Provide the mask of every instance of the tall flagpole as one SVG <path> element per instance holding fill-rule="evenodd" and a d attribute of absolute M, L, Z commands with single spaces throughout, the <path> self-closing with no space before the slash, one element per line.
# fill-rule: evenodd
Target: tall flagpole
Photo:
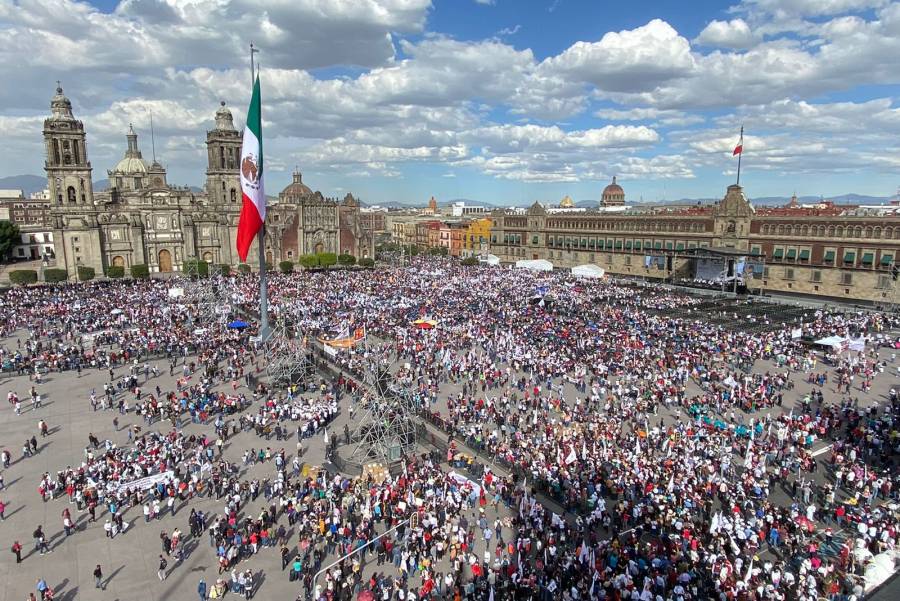
<path fill-rule="evenodd" d="M 266 270 L 265 243 L 265 224 L 264 222 L 257 236 L 259 255 L 260 301 L 259 305 L 260 317 L 260 326 L 259 335 L 261 341 L 266 341 L 270 334 L 268 312 Z M 255 65 L 254 54 L 259 52 L 251 41 L 250 46 L 251 80 L 251 90 L 254 88 L 258 74 Z M 260 176 L 261 182 L 264 172 L 264 166 Z"/>
<path fill-rule="evenodd" d="M 741 160 L 743 152 L 743 138 L 744 128 L 742 124 L 740 135 L 740 139 L 739 144 L 741 148 L 741 152 L 738 153 L 739 161 L 738 161 L 736 185 L 740 186 L 740 178 Z"/>

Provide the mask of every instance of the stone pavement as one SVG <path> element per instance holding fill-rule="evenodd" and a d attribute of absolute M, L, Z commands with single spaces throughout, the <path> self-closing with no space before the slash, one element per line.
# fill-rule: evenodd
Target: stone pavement
<path fill-rule="evenodd" d="M 211 514 L 221 514 L 225 505 L 212 499 L 191 500 L 179 507 L 176 514 L 145 525 L 140 506 L 124 514 L 131 527 L 113 539 L 104 537 L 105 508 L 98 507 L 97 523 L 87 524 L 88 514 L 67 503 L 65 496 L 43 503 L 36 489 L 44 471 L 54 474 L 59 470 L 81 462 L 89 434 L 127 446 L 127 426 L 132 423 L 147 425 L 133 415 L 121 416 L 114 410 L 93 412 L 89 402 L 91 388 L 102 394 L 103 383 L 109 379 L 108 370 L 86 370 L 79 378 L 75 372 L 45 374 L 43 384 L 37 386 L 44 406 L 32 413 L 28 399 L 31 383 L 27 376 L 2 377 L 0 385 L 3 396 L 12 389 L 23 399 L 21 416 L 5 403 L 0 408 L 0 444 L 12 453 L 13 463 L 3 474 L 7 489 L 0 491 L 0 497 L 7 505 L 5 521 L 0 522 L 0 578 L 7 586 L 0 588 L 0 601 L 22 601 L 34 590 L 37 579 L 43 577 L 56 592 L 56 599 L 71 601 L 78 599 L 142 600 L 197 599 L 196 587 L 202 576 L 211 587 L 217 576 L 217 560 L 206 536 L 185 546 L 191 551 L 182 565 L 170 565 L 168 578 L 162 583 L 157 577 L 161 530 L 170 533 L 176 527 L 189 534 L 188 517 L 192 506 Z M 280 559 L 277 548 L 268 548 L 239 565 L 260 574 L 260 599 L 294 600 L 299 589 L 280 570 Z M 275 451 L 284 446 L 290 463 L 296 450 L 296 437 L 288 441 L 263 440 L 250 431 L 231 438 L 223 453 L 228 460 L 239 463 L 245 449 L 269 446 Z M 321 466 L 325 455 L 322 437 L 304 440 L 304 462 Z M 145 391 L 158 385 L 164 390 L 174 389 L 176 377 L 169 378 L 166 360 L 155 361 L 163 375 L 150 379 Z M 34 551 L 32 533 L 38 525 L 43 525 L 53 553 L 41 556 Z M 69 538 L 63 533 L 61 513 L 68 506 L 79 528 Z M 39 453 L 31 458 L 22 458 L 23 441 L 38 433 Z M 241 478 L 274 475 L 274 464 L 252 466 Z M 96 591 L 92 573 L 96 564 L 101 563 L 107 590 Z M 10 548 L 15 539 L 23 545 L 23 563 L 17 566 Z M 53 434 L 41 440 L 37 427 L 39 419 L 46 420 Z M 187 425 L 185 431 L 213 433 L 213 425 Z M 256 514 L 266 503 L 262 496 L 246 510 Z M 168 432 L 169 422 L 154 423 L 151 429 Z M 343 428 L 346 412 L 331 427 Z M 10 348 L 16 344 L 8 338 L 1 343 Z M 113 427 L 113 418 L 119 417 L 119 431 Z M 115 377 L 125 372 L 120 367 Z"/>

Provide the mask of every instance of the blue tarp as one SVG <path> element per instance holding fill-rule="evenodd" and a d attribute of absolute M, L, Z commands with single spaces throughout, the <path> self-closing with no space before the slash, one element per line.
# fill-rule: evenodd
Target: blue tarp
<path fill-rule="evenodd" d="M 243 321 L 239 320 L 235 320 L 227 324 L 227 327 L 233 329 L 243 329 L 249 327 L 249 324 Z"/>

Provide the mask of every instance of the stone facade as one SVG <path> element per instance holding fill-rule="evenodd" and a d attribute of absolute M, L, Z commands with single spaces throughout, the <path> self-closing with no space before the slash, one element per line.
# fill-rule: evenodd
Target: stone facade
<path fill-rule="evenodd" d="M 713 255 L 737 262 L 743 257 L 756 268 L 744 273 L 750 289 L 883 303 L 895 301 L 894 263 L 900 256 L 900 214 L 895 207 L 842 207 L 825 203 L 815 207 L 801 207 L 794 201 L 786 207 L 756 209 L 745 197 L 741 186 L 731 185 L 723 199 L 714 205 L 687 207 L 660 207 L 637 210 L 633 207 L 620 211 L 547 209 L 536 203 L 523 214 L 496 210 L 491 216 L 491 252 L 505 262 L 527 259 L 545 259 L 563 268 L 593 262 L 612 274 L 653 279 L 692 278 L 699 256 Z M 665 258 L 647 265 L 646 256 Z"/>
<path fill-rule="evenodd" d="M 140 151 L 137 134 L 129 127 L 125 155 L 109 173 L 109 190 L 94 193 L 84 125 L 73 117 L 71 103 L 59 86 L 51 102 L 51 116 L 44 121 L 43 134 L 46 146 L 46 168 L 51 205 L 51 219 L 57 263 L 73 275 L 79 265 L 93 267 L 99 275 L 110 266 L 148 265 L 151 272 L 180 271 L 186 259 L 194 258 L 235 266 L 239 262 L 235 246 L 238 220 L 242 203 L 238 169 L 242 134 L 235 129 L 231 112 L 222 103 L 215 115 L 215 128 L 206 134 L 208 161 L 205 189 L 201 192 L 168 184 L 165 168 L 155 160 L 148 164 Z M 304 185 L 298 190 L 299 173 L 294 180 L 268 207 L 266 225 L 266 261 L 274 263 L 318 250 L 339 253 L 345 251 L 360 257 L 374 255 L 373 234 L 361 226 L 358 202 L 349 193 L 343 202 L 325 198 Z M 248 263 L 258 267 L 258 246 L 255 240 L 248 256 Z"/>

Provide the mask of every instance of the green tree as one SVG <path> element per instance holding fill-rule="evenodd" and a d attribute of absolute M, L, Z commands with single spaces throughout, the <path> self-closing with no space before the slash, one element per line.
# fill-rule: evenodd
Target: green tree
<path fill-rule="evenodd" d="M 61 268 L 49 268 L 44 270 L 44 281 L 48 283 L 57 283 L 66 281 L 68 278 L 68 274 L 66 270 Z"/>
<path fill-rule="evenodd" d="M 359 259 L 358 264 L 362 267 L 374 267 L 375 263 L 374 259 L 368 257 L 364 257 L 364 258 Z"/>
<path fill-rule="evenodd" d="M 216 272 L 220 275 L 225 276 L 229 276 L 231 273 L 231 266 L 227 264 L 219 264 L 215 266 Z"/>
<path fill-rule="evenodd" d="M 106 268 L 106 276 L 112 279 L 116 279 L 124 277 L 125 273 L 125 268 L 122 266 L 117 266 L 113 265 Z"/>
<path fill-rule="evenodd" d="M 77 269 L 77 274 L 79 281 L 89 281 L 94 279 L 95 275 L 95 269 L 91 267 L 83 266 L 79 266 Z"/>
<path fill-rule="evenodd" d="M 308 255 L 303 255 L 299 257 L 298 261 L 300 265 L 307 269 L 315 268 L 319 266 L 319 259 L 317 255 L 312 254 Z"/>
<path fill-rule="evenodd" d="M 241 274 L 245 275 L 251 273 L 251 268 L 248 264 L 244 263 L 242 263 L 238 265 L 238 270 Z"/>
<path fill-rule="evenodd" d="M 461 265 L 466 266 L 476 266 L 479 264 L 479 260 L 475 257 L 471 257 L 467 257 L 461 261 Z"/>
<path fill-rule="evenodd" d="M 432 247 L 428 249 L 427 254 L 431 256 L 448 256 L 448 251 L 447 247 L 443 246 L 438 246 L 436 247 Z"/>
<path fill-rule="evenodd" d="M 149 278 L 149 267 L 145 264 L 136 264 L 131 266 L 130 270 L 132 278 L 139 279 L 145 279 Z"/>
<path fill-rule="evenodd" d="M 350 254 L 340 254 L 337 258 L 339 264 L 343 266 L 353 266 L 356 262 L 356 257 Z"/>
<path fill-rule="evenodd" d="M 16 270 L 9 272 L 9 279 L 13 284 L 20 285 L 24 285 L 36 283 L 38 279 L 38 273 L 34 270 Z"/>
<path fill-rule="evenodd" d="M 0 221 L 0 260 L 6 260 L 13 247 L 21 241 L 21 236 L 20 231 L 17 225 L 6 220 Z"/>
<path fill-rule="evenodd" d="M 294 266 L 294 262 L 287 260 L 279 262 L 279 270 L 285 274 L 293 272 Z"/>
<path fill-rule="evenodd" d="M 323 267 L 331 267 L 337 263 L 337 255 L 334 253 L 325 252 L 323 253 L 319 253 L 316 255 L 318 259 L 319 265 Z"/>

